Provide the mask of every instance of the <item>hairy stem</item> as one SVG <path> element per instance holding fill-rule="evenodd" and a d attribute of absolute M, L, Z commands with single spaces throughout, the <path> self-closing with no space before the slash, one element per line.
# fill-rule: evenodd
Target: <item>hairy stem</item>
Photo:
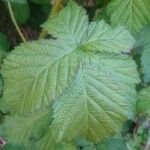
<path fill-rule="evenodd" d="M 19 27 L 15 19 L 11 5 L 11 3 L 10 2 L 6 3 L 8 4 L 8 7 L 11 19 L 19 35 L 23 42 L 26 42 L 26 40 Z"/>
<path fill-rule="evenodd" d="M 62 1 L 60 0 L 55 0 L 51 11 L 49 16 L 48 19 L 50 18 L 59 12 L 59 11 L 62 7 Z M 47 33 L 48 32 L 44 30 L 40 33 L 39 38 L 40 39 L 42 39 L 46 37 Z"/>

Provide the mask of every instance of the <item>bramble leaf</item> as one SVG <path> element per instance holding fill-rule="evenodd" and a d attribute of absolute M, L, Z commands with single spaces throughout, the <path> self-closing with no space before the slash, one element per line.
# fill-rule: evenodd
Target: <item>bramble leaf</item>
<path fill-rule="evenodd" d="M 150 23 L 150 14 L 149 16 L 150 10 L 150 1 L 148 0 L 123 0 L 111 0 L 113 1 L 109 3 L 107 7 L 107 13 L 110 18 L 110 20 L 113 25 L 122 25 L 126 27 L 128 29 L 134 34 L 135 34 L 144 26 L 149 23 Z"/>
<path fill-rule="evenodd" d="M 16 114 L 23 114 L 29 112 L 33 112 L 42 108 L 42 107 L 49 106 L 56 97 L 61 94 L 64 88 L 66 88 L 69 83 L 73 78 L 77 68 L 79 62 L 78 61 L 77 53 L 72 51 L 77 47 L 74 43 L 58 40 L 44 40 L 40 41 L 22 44 L 22 45 L 18 47 L 5 59 L 4 64 L 2 69 L 2 73 L 5 79 L 5 87 L 3 99 L 8 105 L 10 107 L 11 113 Z"/>
<path fill-rule="evenodd" d="M 66 40 L 72 41 L 77 43 L 78 44 L 79 44 L 87 38 L 88 26 L 89 25 L 88 18 L 84 9 L 76 4 L 76 3 L 72 1 L 72 2 L 69 3 L 67 7 L 64 7 L 66 8 L 62 10 L 56 15 L 47 20 L 42 26 L 44 30 L 48 31 L 48 33 L 56 38 L 60 38 Z"/>
<path fill-rule="evenodd" d="M 59 141 L 64 140 L 68 141 L 78 135 L 82 135 L 89 140 L 94 142 L 98 142 L 104 138 L 108 137 L 119 130 L 121 123 L 125 120 L 131 115 L 132 109 L 132 105 L 126 96 L 125 97 L 126 93 L 124 92 L 125 88 L 119 80 L 115 78 L 115 73 L 108 71 L 109 66 L 103 67 L 103 58 L 105 63 L 106 57 L 103 57 L 107 54 L 101 54 L 101 57 L 93 56 L 87 56 L 85 63 L 76 78 L 77 81 L 58 99 L 56 101 L 54 107 L 54 113 L 53 117 L 54 119 L 52 123 L 51 127 L 54 132 L 54 137 Z M 135 76 L 134 71 L 128 79 L 130 85 L 135 83 L 137 79 L 130 79 Z M 119 78 L 119 74 L 116 69 L 116 73 Z M 122 70 L 120 69 L 118 72 Z"/>
<path fill-rule="evenodd" d="M 51 119 L 51 114 L 48 109 L 44 109 L 46 110 L 41 110 L 40 112 L 36 112 L 33 114 L 28 115 L 24 116 L 14 115 L 16 116 L 6 116 L 6 117 L 3 124 L 2 124 L 0 128 L 0 132 L 1 136 L 5 137 L 5 139 L 10 143 L 8 144 L 20 145 L 25 146 L 30 144 L 31 140 L 38 140 L 44 134 L 48 127 L 50 123 Z"/>
<path fill-rule="evenodd" d="M 108 52 L 123 53 L 121 52 L 127 53 L 131 50 L 135 41 L 131 35 L 129 33 L 124 27 L 121 27 L 111 28 L 111 26 L 107 24 L 103 21 L 102 21 L 98 23 L 96 22 L 91 22 L 89 26 L 89 29 L 87 37 L 87 41 L 84 42 L 86 43 L 83 43 L 82 49 L 85 49 L 85 51 L 93 51 Z"/>
<path fill-rule="evenodd" d="M 53 120 L 46 134 L 41 141 L 44 141 L 38 149 L 45 149 L 54 144 L 60 143 L 63 141 L 70 141 L 78 135 L 82 135 L 86 138 L 94 142 L 98 142 L 103 139 L 117 132 L 124 121 L 128 118 L 132 118 L 136 97 L 135 85 L 140 81 L 136 69 L 136 65 L 132 59 L 125 53 L 130 52 L 133 46 L 135 41 L 128 31 L 125 28 L 121 27 L 112 28 L 103 21 L 97 23 L 92 21 L 89 25 L 85 10 L 77 5 L 77 4 L 71 1 L 68 5 L 55 16 L 49 19 L 43 26 L 55 39 L 36 41 L 38 42 L 29 42 L 25 43 L 20 46 L 15 48 L 5 60 L 2 69 L 2 73 L 5 83 L 3 100 L 8 106 L 11 114 L 19 114 L 34 113 L 37 109 L 39 111 L 47 106 L 53 106 Z M 50 138 L 53 139 L 48 145 L 46 141 Z"/>

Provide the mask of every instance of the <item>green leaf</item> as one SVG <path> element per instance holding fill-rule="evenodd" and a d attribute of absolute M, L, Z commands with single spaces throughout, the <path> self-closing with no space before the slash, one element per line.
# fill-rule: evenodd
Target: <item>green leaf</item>
<path fill-rule="evenodd" d="M 5 79 L 5 85 L 4 96 L 3 98 L 10 108 L 11 112 L 16 114 L 20 113 L 21 114 L 29 112 L 33 112 L 42 108 L 43 107 L 51 105 L 51 103 L 56 97 L 62 93 L 63 89 L 67 87 L 67 86 L 72 80 L 75 74 L 78 64 L 79 64 L 78 59 L 77 52 L 72 51 L 77 47 L 74 43 L 58 40 L 42 40 L 44 41 L 31 42 L 23 44 L 12 51 L 12 53 L 4 60 L 4 64 L 2 69 L 2 73 Z"/>
<path fill-rule="evenodd" d="M 11 4 L 14 15 L 15 18 L 18 24 L 23 24 L 24 23 L 29 19 L 30 15 L 30 10 L 28 2 L 26 0 L 26 2 L 22 4 L 23 3 L 13 3 Z"/>
<path fill-rule="evenodd" d="M 95 0 L 96 7 L 98 5 L 102 5 L 103 6 L 107 4 L 110 0 Z"/>
<path fill-rule="evenodd" d="M 28 145 L 25 146 L 21 145 L 17 146 L 19 145 L 9 144 L 7 143 L 3 148 L 3 150 L 33 150 L 33 148 Z"/>
<path fill-rule="evenodd" d="M 51 126 L 53 133 L 54 131 L 54 136 L 58 142 L 62 140 L 66 140 L 67 141 L 73 138 L 78 135 L 83 135 L 89 140 L 94 142 L 98 142 L 104 138 L 108 137 L 118 131 L 122 122 L 126 120 L 131 115 L 132 111 L 132 106 L 128 99 L 125 95 L 126 95 L 124 91 L 125 89 L 118 79 L 115 79 L 115 73 L 108 71 L 109 66 L 101 64 L 103 58 L 105 63 L 105 54 L 101 54 L 101 59 L 99 62 L 100 57 L 94 57 L 94 56 L 87 58 L 87 62 L 85 62 L 85 66 L 83 66 L 82 70 L 77 77 L 76 82 L 57 100 L 54 106 L 54 119 Z M 133 73 L 128 81 L 130 81 L 129 85 L 133 84 L 138 79 L 130 79 L 137 76 Z M 116 72 L 117 77 L 119 77 L 119 73 Z M 121 68 L 120 71 L 117 72 L 121 72 Z"/>
<path fill-rule="evenodd" d="M 0 76 L 0 97 L 1 99 L 3 88 L 3 83 L 1 75 Z"/>
<path fill-rule="evenodd" d="M 4 58 L 9 50 L 9 46 L 10 46 L 7 40 L 7 38 L 4 34 L 0 33 L 0 61 Z"/>
<path fill-rule="evenodd" d="M 78 43 L 80 44 L 81 43 L 83 49 L 88 50 L 99 51 L 114 52 L 118 53 L 123 52 L 129 52 L 131 48 L 132 48 L 135 41 L 133 38 L 126 29 L 122 27 L 118 27 L 113 29 L 107 24 L 103 21 L 99 22 L 100 23 L 92 22 L 89 26 L 87 23 L 87 17 L 84 10 L 78 6 L 77 7 L 76 4 L 72 5 L 73 2 L 67 5 L 69 6 L 67 7 L 61 11 L 58 15 L 51 18 L 44 24 L 42 26 L 44 29 L 57 38 L 62 38 L 68 40 L 73 40 Z M 76 7 L 77 11 L 71 11 Z M 87 30 L 88 27 L 88 32 Z"/>
<path fill-rule="evenodd" d="M 103 21 L 99 23 L 93 22 L 89 24 L 85 10 L 72 1 L 67 6 L 55 16 L 49 19 L 43 26 L 49 33 L 57 39 L 53 40 L 45 40 L 34 42 L 29 42 L 25 43 L 20 46 L 15 48 L 5 60 L 2 69 L 2 73 L 5 83 L 4 87 L 3 102 L 5 102 L 9 108 L 11 114 L 21 114 L 32 113 L 48 106 L 53 106 L 53 120 L 48 132 L 43 138 L 42 142 L 39 147 L 39 149 L 47 149 L 51 146 L 63 141 L 70 141 L 78 135 L 82 135 L 86 138 L 94 142 L 98 142 L 103 139 L 114 134 L 118 131 L 125 120 L 133 116 L 133 110 L 136 99 L 135 85 L 140 81 L 136 69 L 136 65 L 132 59 L 126 54 L 122 54 L 129 52 L 132 48 L 134 44 L 134 39 L 125 28 L 120 27 L 112 28 Z M 49 138 L 53 140 L 48 143 Z"/>
<path fill-rule="evenodd" d="M 3 124 L 1 125 L 0 130 L 0 134 L 6 139 L 9 144 L 13 144 L 17 146 L 22 145 L 23 146 L 29 145 L 29 143 L 33 140 L 38 140 L 45 132 L 49 125 L 51 120 L 50 118 L 51 114 L 48 109 L 44 109 L 46 110 L 41 110 L 40 112 L 36 112 L 33 114 L 28 115 L 24 116 L 14 115 L 16 116 L 6 116 L 6 117 Z"/>
<path fill-rule="evenodd" d="M 91 148 L 92 146 L 93 149 L 92 150 L 95 150 L 93 147 L 93 143 L 90 142 L 85 139 L 86 138 L 81 137 L 77 137 L 74 142 L 75 142 L 77 149 L 78 150 L 78 149 L 81 150 L 79 149 L 86 150 L 91 150 Z M 95 147 L 95 146 L 94 145 L 94 147 Z"/>
<path fill-rule="evenodd" d="M 4 34 L 0 33 L 0 67 L 1 69 L 2 60 L 6 57 L 8 50 L 9 52 L 9 47 L 10 45 L 7 40 L 7 38 Z M 1 74 L 0 76 L 0 97 L 1 99 L 3 88 L 3 82 Z M 1 108 L 1 104 L 0 106 Z"/>
<path fill-rule="evenodd" d="M 79 149 L 86 150 L 128 150 L 127 147 L 127 146 L 124 140 L 122 139 L 124 138 L 119 137 L 115 137 L 109 138 L 100 142 L 101 143 L 95 144 L 91 143 L 85 140 L 84 138 L 78 137 L 76 140 L 76 144 L 78 149 L 81 150 Z"/>
<path fill-rule="evenodd" d="M 144 72 L 144 82 L 147 82 L 145 83 L 150 82 L 150 68 L 149 70 L 150 62 L 150 58 L 149 60 L 150 56 L 150 44 L 149 44 L 145 46 L 143 51 L 142 54 L 141 61 L 142 59 L 142 64 Z"/>
<path fill-rule="evenodd" d="M 149 41 L 150 35 L 150 26 L 148 26 L 150 25 L 146 26 L 143 28 L 141 30 L 136 36 L 136 46 L 144 46 L 148 44 L 150 44 L 150 39 Z"/>
<path fill-rule="evenodd" d="M 137 107 L 137 111 L 139 114 L 143 114 L 150 115 L 150 87 L 146 88 L 145 88 L 139 92 L 138 97 Z"/>
<path fill-rule="evenodd" d="M 50 2 L 50 0 L 30 0 L 36 4 L 49 4 Z"/>
<path fill-rule="evenodd" d="M 149 16 L 150 10 L 150 1 L 148 0 L 123 0 L 125 1 L 119 0 L 111 0 L 113 1 L 109 3 L 107 7 L 107 13 L 110 18 L 111 23 L 114 25 L 122 25 L 129 29 L 133 34 L 135 34 L 144 26 L 149 23 L 150 23 L 150 14 Z"/>
<path fill-rule="evenodd" d="M 10 45 L 8 41 L 7 42 L 7 38 L 4 34 L 0 33 L 0 51 L 9 51 L 9 47 Z"/>
<path fill-rule="evenodd" d="M 149 70 L 150 62 L 150 58 L 149 60 L 150 56 L 150 40 L 149 42 L 150 36 L 150 26 L 147 26 L 143 28 L 137 36 L 137 40 L 136 45 L 137 46 L 143 47 L 143 50 L 141 58 L 141 64 L 143 68 L 144 78 L 143 76 L 144 82 L 148 83 L 146 82 L 150 82 L 150 68 Z"/>
<path fill-rule="evenodd" d="M 94 18 L 94 21 L 98 21 L 105 20 L 108 24 L 109 22 L 109 17 L 107 15 L 106 8 L 104 7 L 101 8 L 96 10 Z"/>
<path fill-rule="evenodd" d="M 104 141 L 99 144 L 96 145 L 96 149 L 99 150 L 128 150 L 127 146 L 124 140 L 123 139 L 115 138 L 109 138 L 109 139 Z"/>
<path fill-rule="evenodd" d="M 24 0 L 2 0 L 5 2 L 18 3 L 24 4 L 28 1 Z"/>
<path fill-rule="evenodd" d="M 59 13 L 53 17 L 52 17 L 41 26 L 50 34 L 56 38 L 61 38 L 63 39 L 72 41 L 78 43 L 76 44 L 80 44 L 86 38 L 88 29 L 88 18 L 84 9 L 76 4 L 75 2 L 69 2 L 68 6 L 64 9 L 59 12 L 61 13 Z M 73 11 L 74 10 L 76 11 Z"/>
<path fill-rule="evenodd" d="M 76 148 L 74 144 L 70 143 L 60 142 L 62 143 L 55 143 L 54 139 L 53 138 L 52 136 L 51 138 L 51 133 L 50 135 L 48 131 L 42 138 L 39 142 L 36 143 L 35 148 L 37 150 L 76 150 Z"/>
<path fill-rule="evenodd" d="M 82 49 L 83 49 L 86 51 L 93 51 L 108 52 L 123 53 L 121 52 L 127 53 L 131 50 L 135 41 L 128 31 L 125 28 L 121 27 L 117 27 L 112 29 L 111 27 L 102 20 L 102 21 L 98 23 L 94 22 L 91 22 L 89 26 L 89 30 L 88 32 L 87 39 L 81 48 Z"/>

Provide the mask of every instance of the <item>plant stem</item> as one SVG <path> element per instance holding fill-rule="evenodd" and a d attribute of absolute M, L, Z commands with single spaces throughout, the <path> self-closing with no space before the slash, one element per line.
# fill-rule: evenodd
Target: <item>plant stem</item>
<path fill-rule="evenodd" d="M 62 1 L 60 0 L 55 0 L 53 5 L 52 8 L 52 9 L 49 15 L 48 20 L 50 18 L 59 12 L 59 11 L 62 7 Z M 44 30 L 43 29 L 39 36 L 39 39 L 41 39 L 45 38 L 48 32 Z"/>
<path fill-rule="evenodd" d="M 55 0 L 50 14 L 49 17 L 49 18 L 55 15 L 56 13 L 57 15 L 57 13 L 62 7 L 62 1 L 60 0 Z"/>
<path fill-rule="evenodd" d="M 26 42 L 26 40 L 19 27 L 15 19 L 11 5 L 11 3 L 10 2 L 6 3 L 8 4 L 8 7 L 11 19 L 19 35 L 23 42 Z"/>

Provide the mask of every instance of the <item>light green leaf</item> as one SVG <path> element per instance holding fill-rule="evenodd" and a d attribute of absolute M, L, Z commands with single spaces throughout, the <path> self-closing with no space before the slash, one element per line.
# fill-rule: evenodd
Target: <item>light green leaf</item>
<path fill-rule="evenodd" d="M 73 2 L 69 2 L 68 6 L 64 9 L 63 8 L 57 16 L 52 17 L 41 26 L 45 29 L 43 30 L 49 31 L 47 32 L 57 38 L 61 38 L 67 40 L 73 41 L 79 44 L 81 43 L 81 41 L 85 39 L 87 34 L 88 24 L 88 18 L 84 9 L 76 4 L 76 3 L 72 1 Z"/>
<path fill-rule="evenodd" d="M 76 71 L 80 63 L 77 54 L 78 49 L 85 50 L 84 45 L 89 44 L 89 38 L 87 41 L 83 40 L 84 42 L 79 38 L 77 38 L 81 40 L 81 44 L 76 43 L 76 38 L 72 42 L 67 39 L 52 41 L 47 40 L 36 42 L 26 43 L 18 47 L 9 55 L 5 61 L 2 71 L 3 75 L 7 80 L 5 81 L 4 100 L 8 105 L 13 113 L 23 113 L 29 111 L 29 112 L 51 104 L 52 100 L 54 100 L 56 96 L 60 95 L 65 87 L 73 80 Z M 119 30 L 119 32 L 121 42 L 120 43 L 116 43 L 116 38 L 110 42 L 108 42 L 110 40 L 106 38 L 103 43 L 101 40 L 100 49 L 102 46 L 102 51 L 114 51 L 118 53 L 122 51 L 128 51 L 134 43 L 133 39 L 125 29 Z M 91 24 L 90 27 L 90 39 L 93 39 L 99 41 L 99 35 L 105 33 L 107 37 L 107 28 L 112 29 L 102 21 L 103 22 L 99 23 L 97 28 L 92 31 Z M 83 13 L 84 11 L 72 1 L 58 16 L 63 13 L 66 18 L 66 10 L 71 12 L 72 18 L 76 18 L 71 11 L 76 12 L 69 8 L 75 7 L 77 10 L 81 9 Z M 67 26 L 72 30 L 78 33 L 80 29 L 73 27 L 78 27 L 75 20 L 69 23 L 73 26 Z M 56 29 L 58 36 L 61 26 L 56 25 Z M 124 32 L 128 38 L 128 43 L 126 38 L 121 39 Z M 115 30 L 117 34 L 117 28 L 110 32 L 109 35 L 114 33 Z M 81 31 L 83 39 L 88 37 Z M 84 23 L 85 17 L 84 17 L 79 20 Z M 109 50 L 107 47 L 108 43 L 110 44 Z M 81 51 L 79 52 L 80 58 L 82 54 Z M 121 48 L 116 48 L 116 44 L 120 47 Z M 52 17 L 49 21 L 53 21 Z M 57 16 L 54 20 L 58 18 Z M 103 27 L 105 29 L 103 32 Z M 87 33 L 89 31 L 84 31 Z M 120 46 L 121 43 L 123 46 Z M 82 16 L 78 16 L 79 18 Z M 99 32 L 99 34 L 95 33 Z M 106 27 L 103 26 L 106 25 Z"/>
<path fill-rule="evenodd" d="M 40 41 L 22 44 L 22 45 L 18 47 L 5 59 L 4 64 L 2 69 L 2 73 L 5 79 L 5 87 L 3 99 L 8 105 L 10 107 L 11 113 L 21 114 L 29 112 L 33 112 L 42 108 L 43 107 L 51 105 L 51 103 L 56 97 L 62 93 L 63 89 L 67 87 L 67 86 L 71 81 L 75 75 L 76 70 L 79 62 L 78 61 L 77 53 L 72 51 L 77 47 L 74 43 L 58 40 L 54 41 L 54 40 L 44 40 Z"/>
<path fill-rule="evenodd" d="M 138 97 L 137 108 L 137 112 L 140 114 L 145 114 L 150 115 L 150 87 L 146 88 L 139 92 Z"/>
<path fill-rule="evenodd" d="M 39 149 L 46 149 L 53 144 L 55 148 L 55 143 L 65 141 L 69 141 L 81 134 L 86 138 L 94 142 L 98 142 L 103 139 L 116 133 L 125 120 L 133 116 L 133 110 L 136 99 L 136 94 L 135 87 L 139 80 L 134 61 L 126 54 L 122 54 L 122 52 L 128 52 L 134 46 L 134 40 L 127 30 L 121 27 L 112 28 L 103 22 L 97 23 L 92 22 L 90 26 L 84 9 L 83 9 L 73 2 L 71 2 L 57 15 L 50 19 L 47 23 L 43 25 L 45 30 L 46 30 L 56 38 L 56 40 L 45 40 L 34 42 L 29 42 L 25 43 L 20 46 L 15 48 L 5 60 L 2 69 L 2 73 L 5 83 L 3 101 L 9 106 L 10 114 L 19 114 L 30 113 L 52 105 L 54 110 L 52 123 L 49 130 L 45 136 L 43 141 Z M 47 145 L 49 138 L 54 140 Z"/>
<path fill-rule="evenodd" d="M 3 124 L 1 125 L 0 130 L 0 135 L 4 137 L 7 141 L 10 144 L 26 146 L 27 145 L 33 140 L 33 141 L 38 139 L 41 138 L 41 137 L 48 127 L 51 121 L 51 117 L 50 119 L 51 114 L 48 109 L 44 109 L 46 110 L 41 110 L 40 112 L 36 112 L 33 114 L 28 115 L 24 116 L 14 115 L 16 116 L 6 116 L 6 117 Z"/>
<path fill-rule="evenodd" d="M 86 50 L 85 51 L 97 51 L 104 52 L 102 51 L 108 52 L 112 52 L 119 53 L 123 52 L 126 53 L 130 52 L 130 51 L 133 47 L 133 45 L 135 41 L 128 31 L 123 27 L 117 27 L 112 29 L 111 26 L 110 26 L 103 21 L 102 21 L 98 23 L 94 22 L 91 22 L 89 27 L 89 31 L 87 37 L 87 42 L 86 40 L 84 45 L 84 42 L 82 48 Z"/>
<path fill-rule="evenodd" d="M 98 142 L 103 139 L 112 135 L 118 131 L 123 121 L 125 121 L 128 117 L 132 115 L 132 104 L 128 100 L 128 98 L 126 98 L 126 94 L 124 86 L 120 83 L 118 79 L 114 78 L 116 74 L 119 79 L 128 79 L 127 85 L 134 85 L 134 83 L 139 82 L 135 71 L 132 72 L 130 77 L 125 78 L 125 71 L 129 72 L 130 68 L 128 65 L 129 69 L 125 68 L 123 70 L 116 67 L 116 70 L 113 68 L 115 72 L 109 71 L 109 66 L 111 69 L 111 65 L 105 64 L 105 57 L 106 54 L 101 53 L 101 59 L 93 56 L 85 59 L 86 60 L 81 72 L 77 76 L 76 82 L 56 101 L 54 107 L 54 119 L 51 126 L 52 129 L 51 132 L 54 132 L 54 136 L 59 143 L 62 139 L 68 141 L 78 135 L 83 135 L 89 140 L 94 142 Z M 119 77 L 120 72 L 123 71 L 124 75 Z M 104 61 L 104 64 L 100 63 Z M 115 57 L 113 57 L 115 61 Z M 123 80 L 123 82 L 127 80 Z"/>
<path fill-rule="evenodd" d="M 150 23 L 150 14 L 149 16 L 150 10 L 150 1 L 148 0 L 111 0 L 113 1 L 109 3 L 107 7 L 107 13 L 110 18 L 111 23 L 114 25 L 122 25 L 126 27 L 128 29 L 134 34 L 135 34 L 144 26 L 149 23 Z"/>
<path fill-rule="evenodd" d="M 114 78 L 115 82 L 116 81 L 123 85 L 122 86 L 124 90 L 125 94 L 126 92 L 126 97 L 130 103 L 131 103 L 133 107 L 135 106 L 136 98 L 135 83 L 138 83 L 139 81 L 138 75 L 136 69 L 136 64 L 132 59 L 132 58 L 127 55 L 121 55 L 106 53 L 101 53 L 99 54 L 95 54 L 88 58 L 89 63 L 92 62 L 97 65 L 99 69 L 106 70 L 106 74 L 107 73 Z"/>

